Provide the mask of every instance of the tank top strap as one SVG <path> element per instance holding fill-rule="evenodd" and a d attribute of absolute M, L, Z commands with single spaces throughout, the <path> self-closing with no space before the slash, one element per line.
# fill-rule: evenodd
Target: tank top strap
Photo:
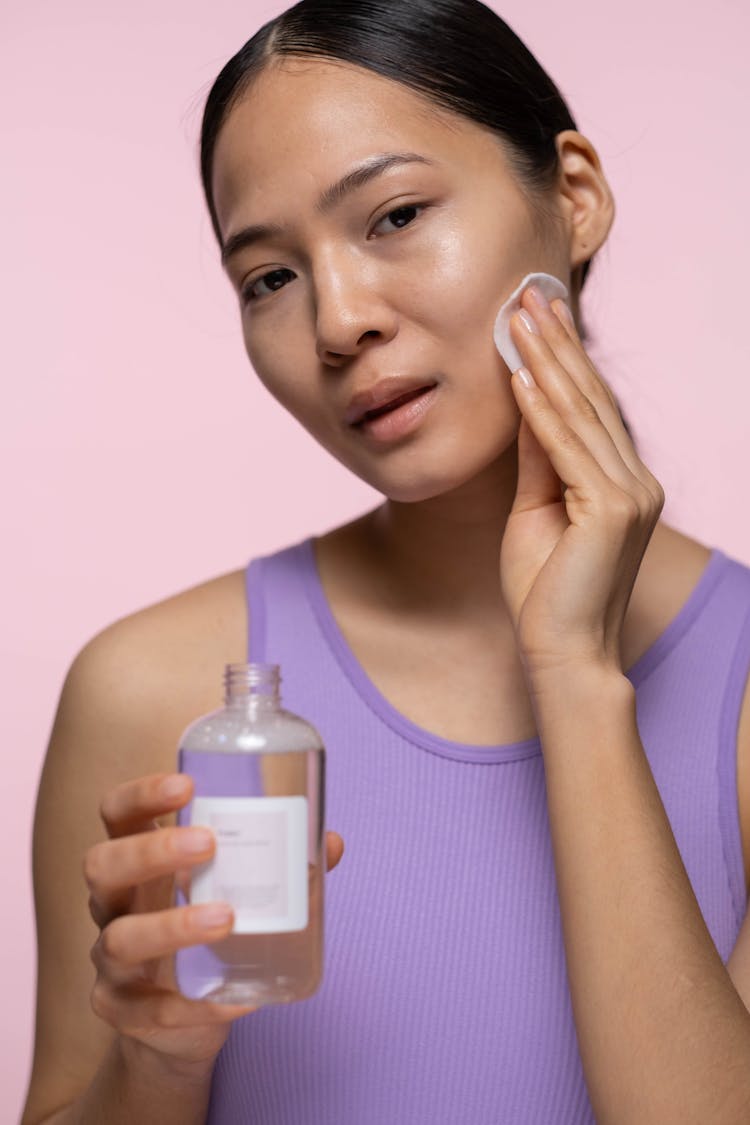
<path fill-rule="evenodd" d="M 273 553 L 253 557 L 245 568 L 245 584 L 248 621 L 247 660 L 254 663 L 281 662 L 281 652 L 290 630 L 294 633 L 294 623 L 300 624 L 307 608 L 303 585 L 303 571 L 306 555 L 311 550 L 311 539 L 308 537 Z"/>

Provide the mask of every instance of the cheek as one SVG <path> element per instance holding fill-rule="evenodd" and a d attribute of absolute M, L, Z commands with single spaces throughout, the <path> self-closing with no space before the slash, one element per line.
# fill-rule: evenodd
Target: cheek
<path fill-rule="evenodd" d="M 434 355 L 450 382 L 457 382 L 463 387 L 462 395 L 483 394 L 494 389 L 495 381 L 504 367 L 495 347 L 492 333 L 503 282 L 497 255 L 456 233 L 441 238 L 430 263 L 423 272 L 424 283 L 420 288 L 421 307 L 417 316 L 423 326 L 427 328 L 432 341 Z"/>
<path fill-rule="evenodd" d="M 435 238 L 429 249 L 429 261 L 425 261 L 422 273 L 424 284 L 420 287 L 425 308 L 429 308 L 429 318 L 444 345 L 464 355 L 468 346 L 474 354 L 485 354 L 487 341 L 492 343 L 491 334 L 501 293 L 517 269 L 514 252 L 498 252 L 494 244 L 502 240 L 478 225 L 479 231 L 442 230 Z"/>
<path fill-rule="evenodd" d="M 245 350 L 251 366 L 260 382 L 277 401 L 297 417 L 301 405 L 299 392 L 300 380 L 293 377 L 293 372 L 300 372 L 300 360 L 294 348 L 290 346 L 289 333 L 268 333 L 261 327 L 255 326 L 251 334 L 245 324 L 243 331 Z"/>
<path fill-rule="evenodd" d="M 477 264 L 473 243 L 456 230 L 448 229 L 438 233 L 427 248 L 429 260 L 424 273 L 425 281 L 425 290 L 429 292 L 430 299 L 439 301 L 444 309 L 455 309 L 455 319 L 459 318 L 466 309 L 474 306 L 481 293 L 484 278 L 481 263 Z"/>
<path fill-rule="evenodd" d="M 256 341 L 252 348 L 246 347 L 252 368 L 261 384 L 288 414 L 292 417 L 318 442 L 329 449 L 332 428 L 330 419 L 321 407 L 321 391 L 317 389 L 311 372 L 305 368 L 305 363 L 296 350 L 292 352 L 287 341 L 286 346 L 272 344 L 267 348 L 262 346 Z"/>

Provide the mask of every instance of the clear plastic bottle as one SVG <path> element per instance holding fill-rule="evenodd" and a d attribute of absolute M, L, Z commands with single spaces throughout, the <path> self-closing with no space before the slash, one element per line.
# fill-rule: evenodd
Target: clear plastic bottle
<path fill-rule="evenodd" d="M 279 664 L 226 664 L 225 669 L 225 706 L 194 721 L 181 735 L 178 769 L 194 778 L 194 799 L 178 813 L 179 825 L 208 825 L 218 837 L 214 858 L 177 881 L 177 904 L 227 900 L 235 909 L 235 926 L 227 939 L 177 951 L 175 964 L 178 989 L 189 998 L 260 1006 L 303 999 L 314 993 L 322 981 L 325 854 L 325 750 L 320 735 L 310 723 L 281 708 Z"/>

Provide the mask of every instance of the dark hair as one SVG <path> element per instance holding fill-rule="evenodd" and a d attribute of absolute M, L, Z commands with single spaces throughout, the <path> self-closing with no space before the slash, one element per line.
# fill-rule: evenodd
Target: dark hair
<path fill-rule="evenodd" d="M 337 60 L 362 67 L 403 84 L 439 106 L 488 128 L 502 140 L 505 153 L 538 226 L 550 218 L 542 200 L 558 179 L 559 163 L 555 137 L 559 132 L 578 127 L 557 86 L 517 35 L 497 14 L 479 0 L 302 0 L 262 26 L 225 65 L 210 90 L 204 109 L 200 142 L 200 174 L 213 228 L 220 246 L 222 240 L 212 192 L 212 163 L 217 137 L 230 111 L 269 62 L 287 55 Z M 593 262 L 592 257 L 578 267 L 580 294 Z M 578 326 L 582 341 L 590 339 L 579 313 Z M 619 410 L 627 432 L 634 441 L 628 422 Z"/>

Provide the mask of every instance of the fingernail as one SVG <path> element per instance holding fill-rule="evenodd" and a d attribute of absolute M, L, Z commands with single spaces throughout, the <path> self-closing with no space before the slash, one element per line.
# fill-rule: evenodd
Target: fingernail
<path fill-rule="evenodd" d="M 524 365 L 516 371 L 516 374 L 523 385 L 528 389 L 532 388 L 536 384 L 529 370 Z"/>
<path fill-rule="evenodd" d="M 543 309 L 550 309 L 549 303 L 540 289 L 536 286 L 532 284 L 526 291 L 534 303 Z"/>
<path fill-rule="evenodd" d="M 180 833 L 177 843 L 180 850 L 186 853 L 193 854 L 203 852 L 209 850 L 213 844 L 214 838 L 213 834 L 210 830 L 201 828 L 192 828 Z"/>
<path fill-rule="evenodd" d="M 527 329 L 530 333 L 540 335 L 539 329 L 530 314 L 525 309 L 520 309 L 518 314 Z"/>
<path fill-rule="evenodd" d="M 197 925 L 203 928 L 212 928 L 226 925 L 232 920 L 233 912 L 231 908 L 227 905 L 219 903 L 212 903 L 195 907 L 194 919 Z"/>

